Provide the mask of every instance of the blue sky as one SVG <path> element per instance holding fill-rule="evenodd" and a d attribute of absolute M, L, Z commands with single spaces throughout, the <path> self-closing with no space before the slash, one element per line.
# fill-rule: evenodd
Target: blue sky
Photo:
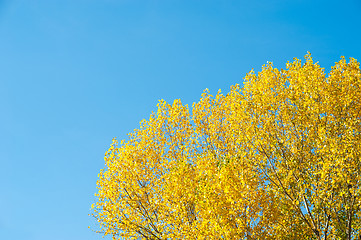
<path fill-rule="evenodd" d="M 208 88 L 214 94 L 219 89 L 226 93 L 231 85 L 242 82 L 244 76 L 253 68 L 257 71 L 268 61 L 272 61 L 276 67 L 282 68 L 295 57 L 302 58 L 309 50 L 313 56 L 327 71 L 343 55 L 361 60 L 361 2 L 357 0 L 331 1 L 234 1 L 166 0 L 162 1 L 114 0 L 22 0 L 0 0 L 0 208 L 0 239 L 9 240 L 21 239 L 32 240 L 84 240 L 101 239 L 101 236 L 89 230 L 88 225 L 97 230 L 95 220 L 89 216 L 90 206 L 95 200 L 97 174 L 104 165 L 103 157 L 113 137 L 123 139 L 156 109 L 158 99 L 169 101 L 180 98 L 182 102 L 190 105 L 199 99 L 203 89 Z"/>

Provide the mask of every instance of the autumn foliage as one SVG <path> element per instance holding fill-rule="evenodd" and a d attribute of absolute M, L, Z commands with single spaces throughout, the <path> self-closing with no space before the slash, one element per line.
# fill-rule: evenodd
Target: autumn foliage
<path fill-rule="evenodd" d="M 286 69 L 277 70 L 270 62 L 256 75 L 252 70 L 244 79 L 244 88 L 235 84 L 225 96 L 219 91 L 214 97 L 206 90 L 199 101 L 194 103 L 191 109 L 176 99 L 171 105 L 162 100 L 158 103 L 158 110 L 140 124 L 140 128 L 129 134 L 129 140 L 118 143 L 115 138 L 105 156 L 106 168 L 99 173 L 97 201 L 93 208 L 93 215 L 99 222 L 102 233 L 112 235 L 114 239 L 353 239 L 359 239 L 361 231 L 361 75 L 359 62 L 351 58 L 348 63 L 344 58 L 337 62 L 328 75 L 308 54 L 303 64 L 297 59 L 286 64 Z"/>

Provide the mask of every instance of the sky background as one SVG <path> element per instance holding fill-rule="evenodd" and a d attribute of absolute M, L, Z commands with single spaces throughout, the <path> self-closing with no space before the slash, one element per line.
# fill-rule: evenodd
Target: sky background
<path fill-rule="evenodd" d="M 361 60 L 361 0 L 325 1 L 291 1 L 173 0 L 156 1 L 120 0 L 31 0 L 0 0 L 0 229 L 0 240 L 93 240 L 102 238 L 87 227 L 97 230 L 96 220 L 89 216 L 91 204 L 95 202 L 96 182 L 98 173 L 104 166 L 104 154 L 114 137 L 126 140 L 127 134 L 139 126 L 139 122 L 155 111 L 158 100 L 163 99 L 169 102 L 180 98 L 185 105 L 199 100 L 202 91 L 207 87 L 214 95 L 219 88 L 226 94 L 231 84 L 242 84 L 243 78 L 253 67 L 257 73 L 267 61 L 272 61 L 276 67 L 282 68 L 295 57 L 302 58 L 310 50 L 314 59 L 328 72 L 333 64 L 343 56 Z"/>

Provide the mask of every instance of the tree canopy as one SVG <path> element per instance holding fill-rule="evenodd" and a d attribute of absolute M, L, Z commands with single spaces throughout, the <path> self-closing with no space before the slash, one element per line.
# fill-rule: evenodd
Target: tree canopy
<path fill-rule="evenodd" d="M 171 105 L 163 100 L 159 101 L 158 110 L 140 123 L 140 127 L 129 134 L 129 140 L 119 142 L 115 138 L 105 156 L 106 167 L 99 173 L 97 201 L 93 206 L 93 216 L 98 220 L 102 234 L 111 234 L 114 239 L 319 239 L 359 239 L 361 232 L 361 79 L 360 64 L 352 57 L 348 62 L 342 57 L 328 74 L 307 53 L 304 63 L 297 59 L 286 64 L 286 69 L 279 70 L 268 62 L 257 75 L 252 70 L 244 79 L 244 86 L 234 85 L 225 96 L 220 90 L 214 97 L 206 90 L 198 101 L 190 108 L 176 99 Z"/>

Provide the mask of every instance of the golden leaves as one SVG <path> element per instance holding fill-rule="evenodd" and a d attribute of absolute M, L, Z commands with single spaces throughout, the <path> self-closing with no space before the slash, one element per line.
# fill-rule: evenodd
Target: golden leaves
<path fill-rule="evenodd" d="M 142 121 L 139 128 L 129 135 L 129 140 L 118 143 L 115 138 L 105 156 L 106 168 L 99 173 L 97 202 L 92 208 L 104 234 L 111 234 L 114 238 L 175 239 L 305 239 L 343 238 L 355 239 L 360 232 L 361 221 L 360 158 L 361 77 L 359 63 L 352 58 L 348 64 L 343 57 L 335 66 L 327 78 L 322 68 L 307 54 L 303 65 L 299 59 L 286 63 L 286 69 L 278 70 L 269 62 L 257 75 L 252 71 L 245 77 L 244 87 L 232 86 L 225 96 L 219 91 L 214 97 L 206 90 L 199 101 L 193 104 L 191 111 L 177 99 L 171 105 L 161 99 L 158 104 L 158 110 L 147 120 Z"/>

